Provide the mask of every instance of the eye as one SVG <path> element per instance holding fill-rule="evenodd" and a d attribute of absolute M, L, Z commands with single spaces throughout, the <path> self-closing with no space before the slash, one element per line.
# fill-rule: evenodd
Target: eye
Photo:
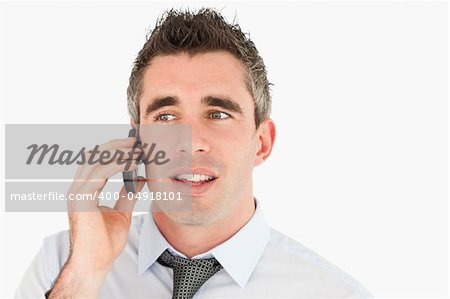
<path fill-rule="evenodd" d="M 154 117 L 154 121 L 167 122 L 175 119 L 176 117 L 175 115 L 168 113 L 160 113 Z"/>
<path fill-rule="evenodd" d="M 214 111 L 208 114 L 211 119 L 220 120 L 227 119 L 231 117 L 230 115 L 224 112 L 218 111 Z"/>

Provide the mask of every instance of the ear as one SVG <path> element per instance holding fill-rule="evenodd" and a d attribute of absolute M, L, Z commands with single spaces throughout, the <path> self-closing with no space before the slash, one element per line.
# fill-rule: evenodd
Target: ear
<path fill-rule="evenodd" d="M 274 145 L 276 134 L 275 124 L 272 119 L 268 118 L 261 122 L 257 130 L 257 138 L 259 139 L 257 151 L 255 159 L 255 166 L 262 164 L 270 155 Z"/>

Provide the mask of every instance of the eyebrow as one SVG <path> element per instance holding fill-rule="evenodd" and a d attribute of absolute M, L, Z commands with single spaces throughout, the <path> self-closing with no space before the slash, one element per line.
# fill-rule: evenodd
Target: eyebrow
<path fill-rule="evenodd" d="M 216 97 L 211 96 L 207 96 L 201 100 L 201 103 L 208 106 L 214 106 L 221 107 L 227 110 L 241 114 L 242 114 L 242 109 L 238 103 L 230 99 L 224 99 Z"/>
<path fill-rule="evenodd" d="M 224 109 L 241 114 L 242 114 L 242 109 L 238 103 L 230 99 L 211 96 L 203 97 L 201 101 L 202 105 L 220 107 Z M 177 97 L 167 96 L 168 97 L 157 98 L 153 100 L 150 104 L 148 104 L 145 110 L 145 114 L 148 115 L 157 110 L 164 107 L 169 106 L 179 106 L 181 103 Z"/>
<path fill-rule="evenodd" d="M 145 112 L 146 116 L 153 112 L 163 107 L 170 106 L 176 106 L 180 105 L 180 101 L 178 98 L 170 96 L 166 96 L 168 97 L 158 98 L 154 99 L 151 104 L 147 105 Z"/>

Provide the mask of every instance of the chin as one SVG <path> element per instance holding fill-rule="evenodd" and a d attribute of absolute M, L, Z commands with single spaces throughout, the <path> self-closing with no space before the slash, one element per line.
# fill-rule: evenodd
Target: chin
<path fill-rule="evenodd" d="M 199 226 L 200 225 L 207 225 L 211 224 L 215 222 L 220 218 L 220 214 L 218 213 L 216 209 L 205 209 L 199 210 L 194 207 L 189 211 L 176 211 L 166 212 L 165 214 L 174 222 L 185 225 Z"/>

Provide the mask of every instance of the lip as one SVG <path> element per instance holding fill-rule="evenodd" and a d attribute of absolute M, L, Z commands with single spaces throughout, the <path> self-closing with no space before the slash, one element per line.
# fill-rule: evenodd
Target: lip
<path fill-rule="evenodd" d="M 188 182 L 181 181 L 171 178 L 171 183 L 174 184 L 174 188 L 177 192 L 181 192 L 182 195 L 185 195 L 195 197 L 200 197 L 205 195 L 216 182 L 219 179 L 217 178 L 213 180 L 198 184 L 195 184 Z"/>
<path fill-rule="evenodd" d="M 179 175 L 184 174 L 195 174 L 199 175 L 202 174 L 217 178 L 218 176 L 215 172 L 207 168 L 178 168 L 170 174 L 170 178 L 173 178 Z"/>
<path fill-rule="evenodd" d="M 174 189 L 180 192 L 185 195 L 189 196 L 196 197 L 204 196 L 217 181 L 219 178 L 217 174 L 213 171 L 207 168 L 179 168 L 173 172 L 170 176 L 170 180 L 173 185 L 174 183 Z M 184 181 L 176 180 L 175 177 L 182 174 L 188 174 L 186 173 L 197 174 L 202 174 L 214 177 L 214 179 L 210 181 L 205 182 L 198 184 Z"/>

